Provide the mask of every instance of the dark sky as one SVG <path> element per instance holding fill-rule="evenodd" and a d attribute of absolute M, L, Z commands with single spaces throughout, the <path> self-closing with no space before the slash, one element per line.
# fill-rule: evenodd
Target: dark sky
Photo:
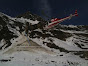
<path fill-rule="evenodd" d="M 55 17 L 60 18 L 66 17 L 67 16 L 72 13 L 74 13 L 74 12 L 77 8 L 79 16 L 78 17 L 74 17 L 70 20 L 65 21 L 61 24 L 67 24 L 82 25 L 88 25 L 88 0 L 0 0 L 0 12 L 2 12 L 13 17 L 14 17 L 20 14 L 24 13 L 28 11 L 30 11 L 35 14 L 37 14 L 41 16 L 46 19 L 55 18 Z M 45 15 L 49 16 L 49 18 L 45 17 Z"/>

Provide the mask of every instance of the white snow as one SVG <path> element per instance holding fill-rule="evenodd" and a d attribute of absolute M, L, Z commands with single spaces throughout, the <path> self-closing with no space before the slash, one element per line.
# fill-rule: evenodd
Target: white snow
<path fill-rule="evenodd" d="M 84 34 L 88 34 L 86 31 L 80 31 L 68 30 L 64 30 L 60 29 L 61 31 L 69 33 L 75 33 Z"/>
<path fill-rule="evenodd" d="M 33 31 L 37 31 L 43 33 L 41 29 L 36 29 Z"/>
<path fill-rule="evenodd" d="M 43 41 L 46 42 L 51 42 L 47 39 L 51 38 L 50 39 L 54 40 L 53 41 L 53 43 L 60 47 L 67 49 L 65 50 L 74 51 L 84 51 L 84 50 L 78 47 L 76 46 L 78 45 L 75 45 L 74 41 L 71 40 L 74 40 L 73 37 L 68 38 L 66 41 L 63 41 L 56 38 L 48 37 L 50 38 L 44 38 L 46 39 L 39 38 L 41 39 L 36 38 L 32 39 L 33 41 L 42 46 L 47 48 L 43 43 Z M 49 49 L 50 48 L 48 48 L 48 49 Z"/>
<path fill-rule="evenodd" d="M 7 16 L 9 18 L 13 18 L 1 12 L 0 13 L 1 18 L 3 16 Z"/>
<path fill-rule="evenodd" d="M 53 40 L 53 44 L 54 42 L 57 46 L 62 47 L 68 50 L 78 51 L 80 50 L 81 52 L 81 49 L 76 46 L 74 46 L 74 41 L 71 41 L 74 39 L 75 41 L 74 36 L 73 36 L 71 37 L 70 37 L 65 41 L 60 40 L 56 38 L 50 37 L 43 39 L 42 37 L 38 39 L 39 38 L 30 39 L 32 40 L 43 47 L 47 48 L 46 49 L 55 51 L 55 54 L 49 54 L 42 51 L 35 50 L 37 51 L 35 52 L 23 51 L 17 52 L 19 51 L 12 53 L 14 54 L 3 54 L 4 51 L 3 50 L 1 54 L 0 52 L 0 60 L 4 59 L 8 59 L 6 60 L 10 59 L 11 61 L 4 62 L 0 61 L 0 66 L 88 66 L 88 61 L 85 60 L 80 58 L 79 56 L 74 55 L 70 53 L 68 53 L 60 52 L 58 49 L 58 51 L 54 49 L 51 49 L 45 45 L 43 45 L 43 41 L 47 42 L 51 42 L 47 39 L 51 39 Z M 24 42 L 25 40 L 26 42 L 26 38 L 21 35 L 17 38 L 18 39 L 12 40 L 12 44 L 13 43 L 10 47 L 11 48 L 13 46 L 17 45 L 15 44 L 20 44 Z M 41 32 L 40 30 L 36 30 L 36 31 L 40 31 Z M 75 37 L 77 37 L 76 35 Z"/>
<path fill-rule="evenodd" d="M 12 18 L 13 20 L 24 23 L 27 22 L 31 23 L 32 25 L 37 24 L 40 22 L 36 20 L 37 21 L 32 21 L 32 20 L 21 17 L 22 18 Z"/>
<path fill-rule="evenodd" d="M 44 53 L 39 52 L 41 53 L 35 53 L 20 51 L 22 52 L 18 52 L 11 54 L 13 55 L 0 55 L 0 60 L 3 59 L 11 59 L 11 61 L 5 62 L 0 62 L 0 66 L 81 66 L 79 65 L 84 66 L 84 65 L 87 66 L 88 65 L 88 61 L 81 59 L 80 58 L 76 56 L 72 56 L 71 54 L 66 54 L 62 53 L 62 54 L 61 53 L 57 55 L 58 54 L 54 55 L 51 55 Z M 62 55 L 65 55 L 63 56 L 58 56 L 61 54 Z M 11 58 L 12 57 L 14 58 Z"/>
<path fill-rule="evenodd" d="M 4 45 L 6 43 L 4 39 L 2 39 L 0 43 L 0 47 Z"/>
<path fill-rule="evenodd" d="M 73 25 L 68 25 L 68 27 L 73 28 L 77 28 L 77 26 Z"/>

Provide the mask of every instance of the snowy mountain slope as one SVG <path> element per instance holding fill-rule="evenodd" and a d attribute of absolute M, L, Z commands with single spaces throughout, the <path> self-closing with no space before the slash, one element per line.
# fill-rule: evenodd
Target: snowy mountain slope
<path fill-rule="evenodd" d="M 87 66 L 88 64 L 88 62 L 85 60 L 79 58 L 79 57 L 69 54 L 61 53 L 57 55 L 50 55 L 42 52 L 36 53 L 29 52 L 23 51 L 21 52 L 16 52 L 10 55 L 6 56 L 7 55 L 0 56 L 1 61 L 0 59 L 1 63 L 0 64 L 2 66 L 81 66 L 79 65 L 83 66 Z M 63 56 L 60 55 L 64 54 L 63 55 Z"/>
<path fill-rule="evenodd" d="M 13 43 L 10 47 L 5 50 L 2 51 L 4 51 L 3 54 L 11 54 L 15 52 L 26 51 L 30 52 L 37 53 L 38 51 L 47 53 L 51 54 L 55 53 L 53 52 L 48 49 L 47 49 L 44 47 L 40 45 L 39 45 L 31 40 L 30 38 L 29 41 L 31 42 L 28 43 L 27 39 L 24 35 L 20 35 L 18 39 L 17 37 L 17 39 L 13 41 Z"/>
<path fill-rule="evenodd" d="M 88 32 L 87 28 L 88 29 L 88 26 L 73 26 L 73 25 L 69 25 L 67 26 L 67 25 L 58 25 L 56 28 L 53 29 L 54 29 L 47 32 L 46 30 L 37 29 L 39 25 L 41 25 L 41 22 L 40 21 L 37 21 L 37 20 L 33 21 L 26 17 L 29 17 L 30 15 L 32 16 L 30 18 L 33 18 L 34 17 L 36 19 L 38 18 L 38 16 L 37 17 L 29 12 L 28 12 L 22 15 L 22 16 L 18 16 L 22 18 L 12 18 L 10 16 L 5 15 L 5 14 L 1 13 L 1 20 L 2 20 L 1 23 L 2 26 L 6 26 L 7 27 L 8 31 L 10 31 L 10 32 L 8 32 L 9 33 L 11 34 L 10 32 L 12 32 L 11 38 L 8 39 L 9 40 L 10 39 L 9 43 L 12 40 L 11 38 L 13 38 L 12 35 L 15 35 L 16 37 L 19 36 L 22 31 L 24 31 L 23 26 L 24 26 L 25 22 L 29 22 L 29 23 L 32 23 L 33 26 L 31 26 L 34 27 L 33 32 L 31 33 L 30 38 L 35 39 L 35 38 L 39 40 L 41 40 L 41 45 L 43 45 L 46 44 L 48 47 L 55 48 L 56 46 L 57 48 L 61 48 L 61 50 L 60 51 L 66 51 L 67 50 L 67 51 L 75 51 L 76 50 L 76 51 L 79 51 L 79 50 L 82 51 L 83 50 L 84 51 L 85 49 L 88 49 L 88 46 L 87 43 L 88 43 L 88 33 L 87 32 Z M 7 31 L 5 30 L 6 28 L 5 29 L 4 28 L 2 29 L 1 34 L 2 32 L 4 33 L 4 31 Z M 5 41 L 7 37 L 10 36 L 10 35 L 7 34 L 7 32 L 6 33 L 7 35 L 6 36 L 7 36 L 5 39 Z M 4 40 L 2 39 L 4 36 L 1 38 L 1 40 Z M 6 23 L 6 25 L 4 24 L 3 23 Z M 79 36 L 82 36 L 79 38 Z M 37 43 L 40 42 L 38 41 Z M 2 23 L 2 21 L 4 22 Z M 47 39 L 47 41 L 45 41 Z M 4 41 L 3 43 L 5 43 Z M 63 48 L 64 50 L 62 50 Z M 40 18 L 40 19 L 43 20 Z M 42 39 L 39 39 L 42 38 Z M 84 39 L 81 39 L 84 38 Z M 54 47 L 51 46 L 54 46 Z M 69 49 L 70 46 L 70 49 Z M 43 23 L 45 23 L 43 22 Z M 47 41 L 49 41 L 47 42 Z M 8 35 L 8 36 L 7 36 Z M 50 37 L 50 38 L 49 38 Z M 35 41 L 36 42 L 36 41 Z M 1 43 L 2 44 L 2 43 Z M 10 43 L 11 44 L 11 43 Z M 58 46 L 58 47 L 57 46 Z"/>
<path fill-rule="evenodd" d="M 0 13 L 0 41 L 4 41 L 3 40 L 5 41 L 0 43 L 3 45 L 0 45 L 0 49 L 4 48 L 2 47 L 6 48 L 12 44 L 12 42 L 10 41 L 12 41 L 16 38 L 20 36 L 20 32 L 21 34 L 24 30 L 25 21 L 26 22 L 28 22 L 32 24 L 32 27 L 35 27 L 37 28 L 37 24 L 40 23 L 39 21 L 35 20 L 35 21 L 28 19 L 24 18 L 26 19 L 22 18 L 13 18 L 2 13 Z M 32 28 L 34 29 L 36 28 Z"/>
<path fill-rule="evenodd" d="M 2 65 L 6 66 L 6 65 L 10 66 L 17 64 L 17 66 L 21 65 L 26 66 L 33 66 L 31 65 L 38 66 L 81 66 L 88 66 L 88 61 L 87 63 L 88 57 L 88 26 L 80 25 L 81 26 L 67 25 L 58 25 L 55 27 L 49 30 L 43 30 L 43 27 L 46 23 L 46 21 L 42 20 L 43 19 L 39 17 L 34 15 L 35 14 L 29 14 L 18 16 L 18 18 L 13 18 L 2 13 L 0 13 L 0 50 L 1 48 L 0 57 L 0 65 Z M 29 36 L 30 43 L 34 46 L 32 46 L 28 43 L 27 39 L 24 34 L 24 30 L 25 22 L 28 22 L 32 24 L 30 27 L 34 27 L 30 30 L 32 30 L 31 34 Z M 15 47 L 15 51 L 14 49 Z"/>
<path fill-rule="evenodd" d="M 37 43 L 40 41 L 38 40 L 42 41 L 42 45 L 44 43 L 49 44 L 50 42 L 51 46 L 54 42 L 54 44 L 60 46 L 58 47 L 62 47 L 70 51 L 71 50 L 76 51 L 74 50 L 82 51 L 83 50 L 84 52 L 85 49 L 88 50 L 88 34 L 85 30 L 85 32 L 83 31 L 79 31 L 71 30 L 73 31 L 70 30 L 66 31 L 68 30 L 59 29 L 61 30 L 55 29 L 52 30 L 48 32 L 47 31 L 44 33 L 43 33 L 39 30 L 40 31 L 36 30 L 32 33 L 34 35 L 31 37 L 35 39 L 35 36 L 37 40 L 38 38 L 37 42 L 38 41 Z"/>
<path fill-rule="evenodd" d="M 48 52 L 42 51 L 42 49 L 40 48 L 36 48 L 35 50 L 35 46 L 33 47 L 32 48 L 29 44 L 25 45 L 27 43 L 23 42 L 27 39 L 24 37 L 23 39 L 21 35 L 18 39 L 15 40 L 23 43 L 20 43 L 22 45 L 20 45 L 16 41 L 17 44 L 14 44 L 10 46 L 7 50 L 11 52 L 7 52 L 3 54 L 2 55 L 3 51 L 2 52 L 1 54 L 0 52 L 0 65 L 3 66 L 4 65 L 5 66 L 9 65 L 7 66 L 15 66 L 13 65 L 17 66 L 21 66 L 19 65 L 24 66 L 30 66 L 28 65 L 33 66 L 81 66 L 79 65 L 83 66 L 87 66 L 88 64 L 88 62 L 87 61 L 83 59 L 78 56 L 77 56 L 72 53 L 68 53 L 60 52 L 55 50 L 55 53 L 50 53 L 50 51 Z M 20 47 L 24 47 L 24 45 L 27 46 L 23 49 L 20 49 L 21 51 L 17 50 L 17 48 L 16 49 L 17 51 L 14 52 L 13 49 L 16 47 L 14 45 L 19 45 L 19 48 Z M 28 48 L 29 48 L 29 50 L 25 50 Z M 20 40 L 21 39 L 23 40 Z"/>

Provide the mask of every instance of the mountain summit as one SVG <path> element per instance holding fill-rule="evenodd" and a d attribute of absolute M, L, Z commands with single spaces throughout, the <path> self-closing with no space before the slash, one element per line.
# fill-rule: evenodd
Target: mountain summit
<path fill-rule="evenodd" d="M 28 19 L 35 21 L 35 20 L 42 21 L 46 21 L 39 16 L 35 14 L 33 14 L 29 11 L 27 12 L 25 12 L 25 13 L 18 16 L 17 17 L 17 18 L 21 18 L 22 17 Z"/>

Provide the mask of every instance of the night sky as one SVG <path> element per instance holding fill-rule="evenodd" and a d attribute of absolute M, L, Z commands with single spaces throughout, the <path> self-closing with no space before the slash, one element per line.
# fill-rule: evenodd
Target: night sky
<path fill-rule="evenodd" d="M 53 18 L 62 18 L 68 16 L 70 16 L 68 15 L 72 13 L 73 15 L 74 13 L 77 8 L 79 16 L 78 17 L 74 17 L 70 20 L 65 21 L 61 24 L 66 24 L 81 25 L 88 25 L 88 0 L 0 0 L 0 12 L 2 12 L 10 16 L 14 17 L 20 14 L 22 14 L 28 11 L 31 11 L 32 13 L 40 15 L 42 17 L 47 20 Z M 48 17 L 45 16 L 47 15 Z"/>

